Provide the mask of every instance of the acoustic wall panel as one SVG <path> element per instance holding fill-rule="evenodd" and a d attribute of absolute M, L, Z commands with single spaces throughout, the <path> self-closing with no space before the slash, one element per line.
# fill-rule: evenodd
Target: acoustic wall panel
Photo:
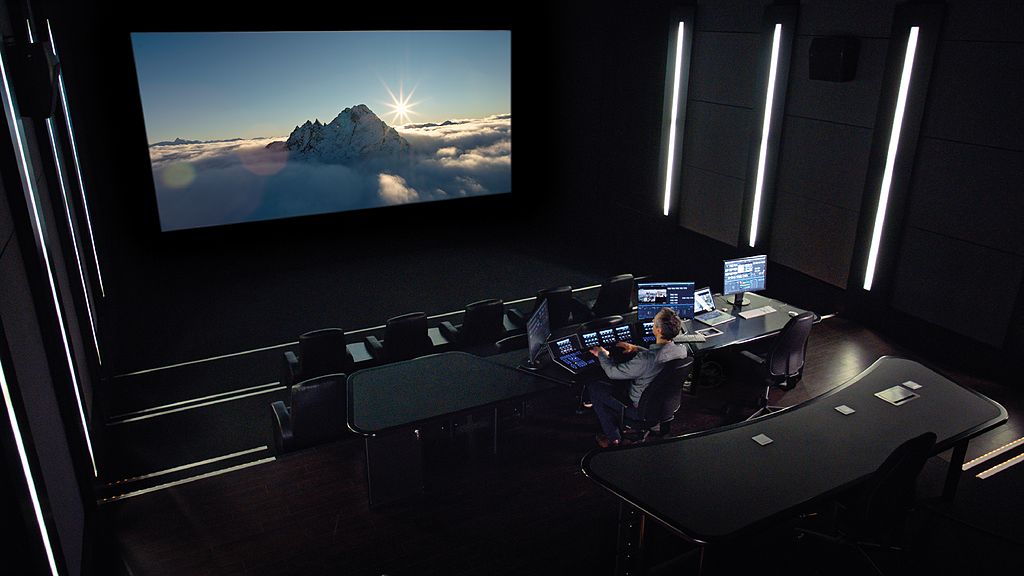
<path fill-rule="evenodd" d="M 1003 346 L 1024 269 L 1024 257 L 990 249 L 956 239 L 915 228 L 906 228 L 903 236 L 892 300 L 893 307 L 924 320 L 996 347 Z"/>
<path fill-rule="evenodd" d="M 703 102 L 689 102 L 687 124 L 683 153 L 683 173 L 690 167 L 695 167 L 735 178 L 745 179 L 747 169 L 749 138 L 749 128 L 752 110 Z M 692 192 L 683 187 L 683 196 Z"/>
<path fill-rule="evenodd" d="M 783 141 L 778 176 L 779 194 L 794 194 L 836 206 L 852 212 L 859 212 L 868 163 L 872 134 L 871 129 L 835 123 L 787 116 L 784 127 L 786 137 Z"/>
<path fill-rule="evenodd" d="M 774 213 L 770 249 L 772 260 L 838 287 L 846 287 L 859 213 L 813 198 L 793 193 L 780 183 Z"/>
<path fill-rule="evenodd" d="M 892 21 L 892 0 L 860 0 L 853 2 L 846 0 L 820 0 L 812 2 L 801 2 L 800 33 L 811 35 L 839 35 L 873 37 L 887 37 L 890 33 Z"/>
<path fill-rule="evenodd" d="M 1024 101 L 1024 44 L 1010 44 L 971 42 L 942 42 L 935 62 L 928 100 L 928 112 L 923 119 L 922 136 L 946 139 L 1024 151 L 1024 106 L 1019 105 Z"/>
<path fill-rule="evenodd" d="M 1024 3 L 1019 0 L 946 0 L 947 10 L 947 17 L 944 23 L 944 37 L 948 40 L 994 42 L 1024 42 Z"/>
<path fill-rule="evenodd" d="M 748 0 L 700 0 L 697 7 L 698 16 L 696 24 L 698 32 L 708 31 L 731 32 L 745 32 L 756 33 L 761 27 L 761 15 L 759 3 Z"/>
<path fill-rule="evenodd" d="M 744 180 L 695 167 L 687 167 L 682 174 L 682 186 L 685 193 L 681 199 L 679 224 L 686 228 L 730 245 L 734 244 L 739 233 L 744 187 Z"/>
<path fill-rule="evenodd" d="M 1024 256 L 1024 179 L 1024 152 L 925 138 L 921 142 L 910 201 L 908 219 L 908 225 L 983 246 Z"/>
<path fill-rule="evenodd" d="M 874 125 L 888 42 L 881 39 L 859 38 L 860 48 L 855 79 L 848 82 L 828 82 L 809 79 L 809 54 L 811 37 L 798 37 L 794 45 L 787 97 L 787 114 L 870 128 Z"/>
<path fill-rule="evenodd" d="M 757 56 L 759 52 L 759 33 L 735 33 L 703 32 L 698 30 L 694 37 L 690 76 L 689 97 L 691 102 L 696 101 L 710 102 L 750 108 L 754 106 L 756 101 L 755 84 L 757 77 Z"/>

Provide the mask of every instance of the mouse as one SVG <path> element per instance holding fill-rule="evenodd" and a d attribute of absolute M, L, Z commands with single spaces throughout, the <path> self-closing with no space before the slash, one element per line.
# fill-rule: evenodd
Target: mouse
<path fill-rule="evenodd" d="M 795 311 L 790 310 L 788 313 L 789 316 L 794 317 L 798 315 L 799 314 Z"/>

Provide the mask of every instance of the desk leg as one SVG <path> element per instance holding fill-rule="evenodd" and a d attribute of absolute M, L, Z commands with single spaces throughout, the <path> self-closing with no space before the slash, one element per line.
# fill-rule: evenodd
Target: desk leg
<path fill-rule="evenodd" d="M 641 511 L 627 503 L 620 502 L 615 570 L 616 576 L 629 576 L 635 574 L 643 573 L 642 556 L 645 522 L 645 516 Z"/>
<path fill-rule="evenodd" d="M 968 444 L 968 441 L 964 441 L 955 446 L 952 453 L 942 495 L 943 500 L 951 501 L 954 498 L 962 471 L 962 467 L 964 463 Z"/>
<path fill-rule="evenodd" d="M 423 456 L 418 430 L 401 430 L 397 432 L 365 438 L 366 471 L 370 506 L 374 506 L 412 495 L 423 490 Z"/>

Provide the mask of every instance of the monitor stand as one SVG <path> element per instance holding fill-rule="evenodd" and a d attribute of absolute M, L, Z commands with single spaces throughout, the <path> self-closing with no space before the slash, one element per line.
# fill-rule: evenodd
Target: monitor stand
<path fill-rule="evenodd" d="M 744 297 L 745 292 L 740 292 L 735 294 L 731 298 L 727 296 L 726 298 L 726 302 L 733 305 L 735 307 L 740 307 L 752 304 L 751 303 L 750 299 Z"/>

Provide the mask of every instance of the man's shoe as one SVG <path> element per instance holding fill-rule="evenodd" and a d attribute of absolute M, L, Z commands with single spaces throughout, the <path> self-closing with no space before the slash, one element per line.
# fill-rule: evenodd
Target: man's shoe
<path fill-rule="evenodd" d="M 616 439 L 612 440 L 602 433 L 600 433 L 595 436 L 598 445 L 602 448 L 606 448 L 620 444 L 620 440 Z"/>

